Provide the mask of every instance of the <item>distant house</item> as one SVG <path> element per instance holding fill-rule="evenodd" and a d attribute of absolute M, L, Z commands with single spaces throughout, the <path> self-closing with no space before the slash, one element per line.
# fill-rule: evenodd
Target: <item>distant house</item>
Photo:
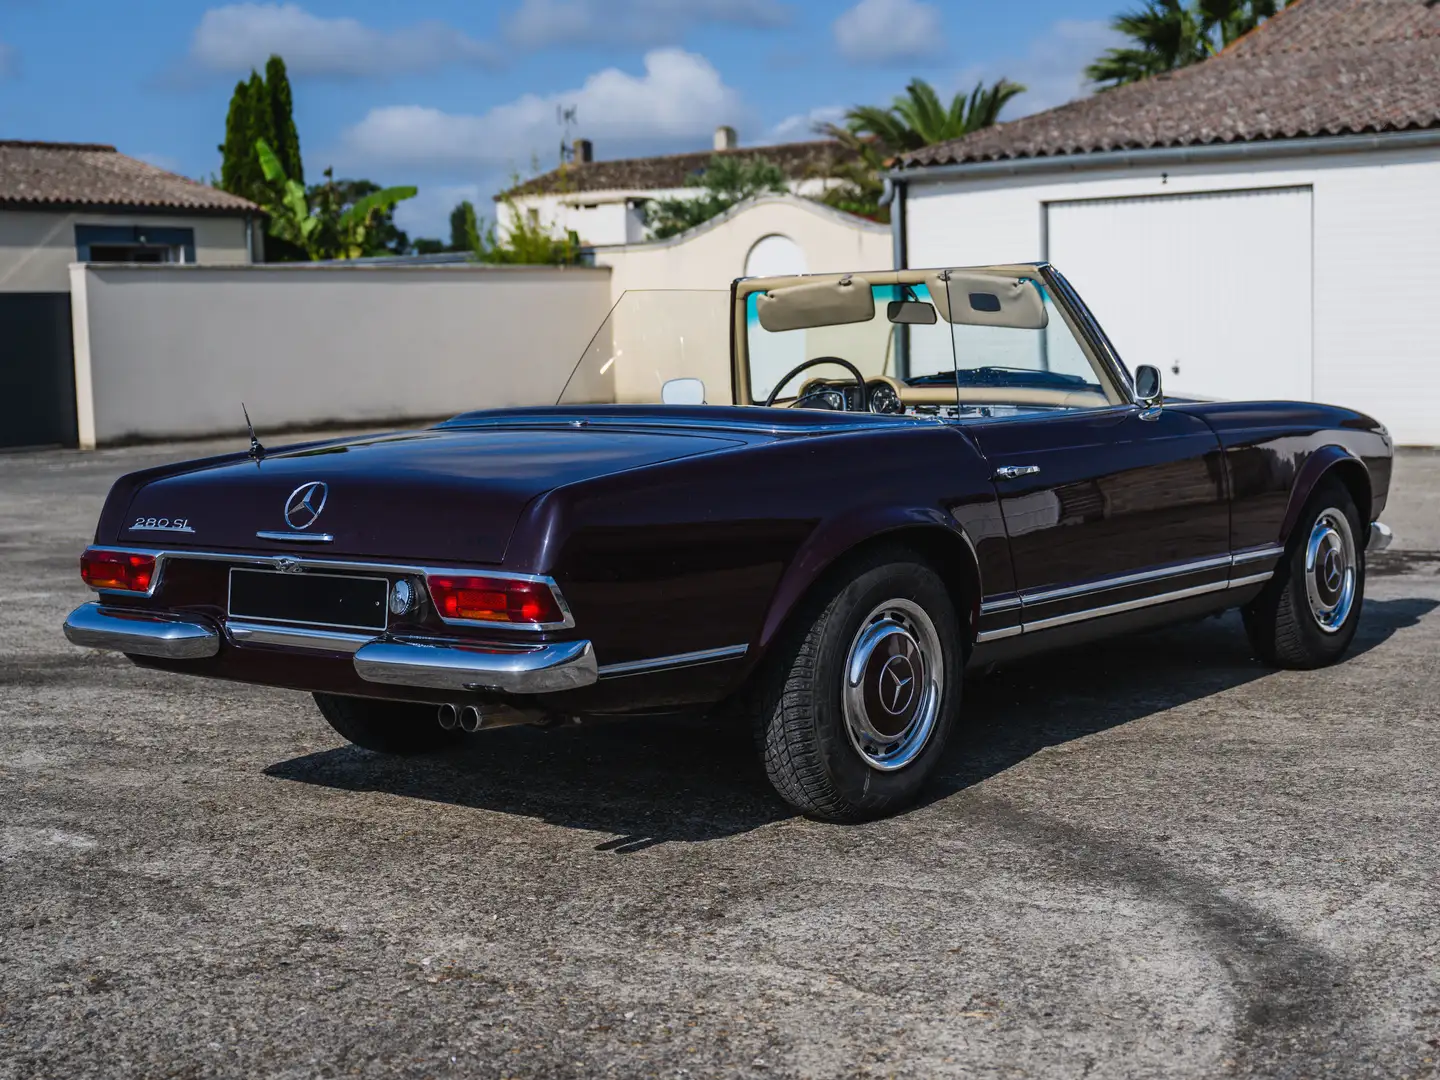
<path fill-rule="evenodd" d="M 54 443 L 75 444 L 76 426 L 70 317 L 70 264 L 80 262 L 249 263 L 258 240 L 263 211 L 246 200 L 120 154 L 110 145 L 0 140 L 0 399 L 6 406 L 0 429 L 0 446 Z"/>
<path fill-rule="evenodd" d="M 587 248 L 635 243 L 645 240 L 645 204 L 653 200 L 696 195 L 694 187 L 686 187 L 687 178 L 699 176 L 714 156 L 769 160 L 784 170 L 792 194 L 816 196 L 834 183 L 830 177 L 836 165 L 853 159 L 853 154 L 833 139 L 738 148 L 734 130 L 723 126 L 716 131 L 712 150 L 643 158 L 596 161 L 592 142 L 577 139 L 573 162 L 532 179 L 496 196 L 498 220 L 502 232 L 511 225 L 508 203 L 535 222 L 558 231 L 574 231 Z"/>
<path fill-rule="evenodd" d="M 1155 363 L 1171 392 L 1235 398 L 1297 398 L 1348 404 L 1374 413 L 1402 443 L 1440 443 L 1440 108 L 1440 5 L 1426 0 L 1300 0 L 1219 55 L 1203 64 L 1113 90 L 907 155 L 892 176 L 900 191 L 894 221 L 907 265 L 985 264 L 1045 257 L 1054 262 L 1092 306 L 1128 364 Z"/>

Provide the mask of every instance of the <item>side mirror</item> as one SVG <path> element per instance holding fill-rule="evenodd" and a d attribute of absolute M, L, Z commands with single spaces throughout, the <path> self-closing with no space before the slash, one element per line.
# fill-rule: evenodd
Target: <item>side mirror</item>
<path fill-rule="evenodd" d="M 1163 391 L 1160 371 L 1156 367 L 1149 365 L 1141 365 L 1135 371 L 1135 394 L 1137 402 L 1143 411 L 1158 410 L 1163 404 Z"/>
<path fill-rule="evenodd" d="M 675 405 L 705 405 L 705 387 L 702 380 L 695 378 L 679 378 L 666 381 L 662 386 L 661 403 Z"/>

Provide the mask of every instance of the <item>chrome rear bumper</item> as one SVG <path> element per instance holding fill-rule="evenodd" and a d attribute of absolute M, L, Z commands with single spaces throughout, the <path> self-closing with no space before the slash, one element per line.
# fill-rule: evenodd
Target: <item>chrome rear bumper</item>
<path fill-rule="evenodd" d="M 1372 553 L 1385 550 L 1390 546 L 1394 538 L 1393 531 L 1383 523 L 1376 521 L 1371 524 L 1367 551 Z"/>
<path fill-rule="evenodd" d="M 363 680 L 386 685 L 459 691 L 496 690 L 516 694 L 539 694 L 584 687 L 597 681 L 598 669 L 591 643 L 584 640 L 543 645 L 515 645 L 476 643 L 425 643 L 239 622 L 225 626 L 230 643 L 274 645 L 353 653 L 354 670 Z M 221 631 L 211 624 L 166 613 L 138 612 L 89 602 L 72 612 L 63 625 L 66 638 L 78 645 L 164 659 L 197 659 L 215 656 L 220 650 Z"/>
<path fill-rule="evenodd" d="M 66 619 L 63 629 L 68 640 L 77 645 L 121 651 L 125 653 L 171 659 L 195 659 L 215 656 L 219 650 L 220 639 L 217 630 L 206 624 L 169 615 L 103 607 L 95 603 L 88 603 L 78 608 Z"/>
<path fill-rule="evenodd" d="M 398 641 L 379 641 L 364 646 L 354 655 L 354 664 L 359 677 L 375 683 L 462 691 L 492 689 L 519 694 L 547 693 L 586 686 L 598 681 L 598 667 L 589 640 L 510 649 L 497 646 L 432 645 Z"/>

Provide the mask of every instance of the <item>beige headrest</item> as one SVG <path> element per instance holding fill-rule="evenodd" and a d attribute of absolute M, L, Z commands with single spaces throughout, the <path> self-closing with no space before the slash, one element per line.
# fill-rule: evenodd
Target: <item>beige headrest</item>
<path fill-rule="evenodd" d="M 1015 278 L 955 271 L 943 271 L 926 277 L 926 286 L 941 317 L 952 324 L 978 325 L 1040 330 L 1048 326 L 1048 315 L 1041 293 L 1033 282 Z"/>
<path fill-rule="evenodd" d="M 858 276 L 849 276 L 837 282 L 809 283 L 778 288 L 758 295 L 756 305 L 759 322 L 765 330 L 773 332 L 870 321 L 876 316 L 872 290 L 868 281 Z"/>

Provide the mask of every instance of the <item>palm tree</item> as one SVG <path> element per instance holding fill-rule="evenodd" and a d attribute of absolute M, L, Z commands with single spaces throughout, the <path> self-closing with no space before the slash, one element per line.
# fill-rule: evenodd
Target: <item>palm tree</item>
<path fill-rule="evenodd" d="M 882 156 L 889 157 L 929 145 L 958 138 L 996 123 L 1003 107 L 1027 88 L 1003 78 L 987 88 L 982 80 L 969 95 L 957 92 L 947 108 L 931 85 L 918 77 L 908 84 L 905 95 L 896 97 L 890 106 L 855 106 L 845 113 L 843 126 L 832 124 L 821 125 L 820 131 L 854 147 L 862 142 L 872 147 L 878 144 Z"/>
<path fill-rule="evenodd" d="M 1207 59 L 1258 25 L 1294 0 L 1192 0 L 1188 5 L 1178 0 L 1146 0 L 1143 8 L 1122 14 L 1112 22 L 1112 27 L 1135 43 L 1110 49 L 1085 69 L 1087 78 L 1107 88 L 1135 82 L 1153 75 L 1182 68 Z"/>

